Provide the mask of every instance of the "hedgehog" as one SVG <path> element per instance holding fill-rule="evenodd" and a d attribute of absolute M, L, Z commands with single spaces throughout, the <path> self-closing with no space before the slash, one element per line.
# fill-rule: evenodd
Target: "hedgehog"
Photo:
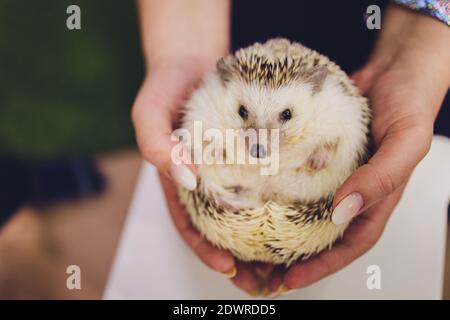
<path fill-rule="evenodd" d="M 181 125 L 194 139 L 182 139 L 184 147 L 196 161 L 198 172 L 198 183 L 194 191 L 178 186 L 179 197 L 194 225 L 206 239 L 218 247 L 228 250 L 241 261 L 255 261 L 288 266 L 295 261 L 301 261 L 328 248 L 343 235 L 349 223 L 335 224 L 331 220 L 333 196 L 344 180 L 369 159 L 369 130 L 371 114 L 367 99 L 363 97 L 343 70 L 323 55 L 298 43 L 278 38 L 252 45 L 220 59 L 214 70 L 206 74 L 198 88 L 192 93 L 185 106 Z M 203 132 L 210 130 L 227 138 L 227 130 L 234 132 L 233 141 L 244 150 L 245 161 L 236 161 L 234 149 L 195 133 L 195 124 L 201 123 Z M 199 149 L 205 150 L 209 146 L 211 161 L 205 161 Z M 276 170 L 263 172 L 269 165 Z M 255 135 L 246 134 L 250 129 Z"/>

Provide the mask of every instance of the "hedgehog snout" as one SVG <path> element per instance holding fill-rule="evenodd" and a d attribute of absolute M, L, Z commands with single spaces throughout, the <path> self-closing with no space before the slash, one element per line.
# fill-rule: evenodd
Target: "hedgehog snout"
<path fill-rule="evenodd" d="M 250 146 L 250 155 L 255 158 L 265 158 L 267 154 L 267 152 L 265 148 L 262 144 L 255 143 Z"/>

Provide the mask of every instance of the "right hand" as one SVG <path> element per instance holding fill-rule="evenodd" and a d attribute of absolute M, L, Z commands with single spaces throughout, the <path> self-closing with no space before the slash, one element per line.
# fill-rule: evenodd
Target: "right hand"
<path fill-rule="evenodd" d="M 132 117 L 135 128 L 137 142 L 144 159 L 154 165 L 160 172 L 160 179 L 170 214 L 176 228 L 184 240 L 199 258 L 210 268 L 231 278 L 236 285 L 248 293 L 255 295 L 259 292 L 259 279 L 253 265 L 242 263 L 236 260 L 228 251 L 215 247 L 204 238 L 195 228 L 192 224 L 190 218 L 179 201 L 174 181 L 179 183 L 191 189 L 195 187 L 189 179 L 195 179 L 196 166 L 187 164 L 175 166 L 171 159 L 171 152 L 173 147 L 177 142 L 171 141 L 171 134 L 180 118 L 180 112 L 191 91 L 197 86 L 204 74 L 214 66 L 215 59 L 211 59 L 210 63 L 199 63 L 199 60 L 168 67 L 157 67 L 149 71 L 141 87 L 133 106 Z"/>
<path fill-rule="evenodd" d="M 175 167 L 171 159 L 171 151 L 177 142 L 171 140 L 171 135 L 174 129 L 174 125 L 180 120 L 179 114 L 185 100 L 207 70 L 207 67 L 197 67 L 194 62 L 190 66 L 186 64 L 181 66 L 157 67 L 148 72 L 135 100 L 132 110 L 132 118 L 135 128 L 137 142 L 144 159 L 151 163 L 161 172 L 171 177 L 189 189 L 195 188 L 194 183 L 188 179 L 195 179 L 195 175 L 187 176 L 191 172 L 195 172 L 195 167 L 192 165 L 189 172 L 186 173 L 184 177 L 180 177 L 179 172 Z"/>

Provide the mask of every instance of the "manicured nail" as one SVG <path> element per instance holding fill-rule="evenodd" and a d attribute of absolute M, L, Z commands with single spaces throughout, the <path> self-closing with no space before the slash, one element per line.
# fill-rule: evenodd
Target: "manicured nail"
<path fill-rule="evenodd" d="M 269 289 L 266 287 L 265 287 L 261 294 L 262 296 L 266 298 L 270 298 L 270 299 L 278 297 L 281 294 L 277 291 L 273 291 Z"/>
<path fill-rule="evenodd" d="M 354 192 L 349 195 L 345 198 L 337 205 L 332 214 L 332 222 L 337 225 L 349 222 L 353 217 L 357 215 L 360 210 L 363 206 L 363 199 L 360 193 Z"/>
<path fill-rule="evenodd" d="M 273 292 L 267 288 L 264 288 L 263 293 L 262 291 L 262 295 L 265 297 L 268 297 L 273 294 Z"/>
<path fill-rule="evenodd" d="M 195 176 L 192 172 L 186 165 L 182 164 L 177 165 L 172 163 L 171 168 L 171 174 L 174 180 L 185 188 L 189 190 L 193 190 L 195 189 L 197 184 L 197 180 Z"/>
<path fill-rule="evenodd" d="M 281 295 L 285 295 L 290 293 L 292 290 L 288 288 L 288 287 L 283 284 L 281 284 L 277 290 L 277 293 Z"/>
<path fill-rule="evenodd" d="M 258 297 L 261 293 L 259 289 L 254 289 L 256 290 L 249 291 L 248 294 L 253 297 Z"/>
<path fill-rule="evenodd" d="M 233 278 L 237 273 L 237 270 L 235 266 L 233 266 L 232 269 L 231 269 L 228 271 L 222 273 L 229 278 Z"/>

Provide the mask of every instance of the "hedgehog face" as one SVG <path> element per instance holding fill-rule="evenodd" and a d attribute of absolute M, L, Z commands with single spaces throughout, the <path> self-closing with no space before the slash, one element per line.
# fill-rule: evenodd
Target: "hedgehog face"
<path fill-rule="evenodd" d="M 270 133 L 279 133 L 279 147 L 282 148 L 290 142 L 297 134 L 304 129 L 307 124 L 312 118 L 314 108 L 310 89 L 310 85 L 292 85 L 276 88 L 264 87 L 257 84 L 247 84 L 240 81 L 228 83 L 225 89 L 227 95 L 234 97 L 229 103 L 221 108 L 225 118 L 223 123 L 226 125 L 233 123 L 231 127 L 246 130 L 253 129 L 258 132 L 262 129 L 266 129 L 268 133 L 268 145 L 270 148 Z"/>
<path fill-rule="evenodd" d="M 321 108 L 317 107 L 318 102 L 333 106 L 334 102 L 317 99 L 329 77 L 329 72 L 326 66 L 317 64 L 313 61 L 313 65 L 307 68 L 298 60 L 289 59 L 286 55 L 271 56 L 274 52 L 268 54 L 253 52 L 249 55 L 246 51 L 237 51 L 235 56 L 231 55 L 219 61 L 217 65 L 217 71 L 226 92 L 236 99 L 224 111 L 231 117 L 230 112 L 234 112 L 240 117 L 239 121 L 242 128 L 267 129 L 278 129 L 280 134 L 280 148 L 297 141 L 303 140 L 311 135 L 305 133 L 307 128 L 313 129 L 315 123 L 319 124 L 323 120 L 319 112 Z M 316 131 L 311 129 L 310 133 Z"/>
<path fill-rule="evenodd" d="M 230 78 L 227 83 L 223 85 L 223 98 L 221 103 L 216 106 L 221 119 L 220 127 L 248 130 L 255 129 L 258 133 L 260 129 L 267 129 L 268 134 L 267 139 L 263 141 L 262 147 L 249 145 L 249 151 L 254 153 L 260 149 L 263 156 L 273 150 L 271 135 L 274 128 L 279 136 L 278 145 L 280 152 L 280 156 L 285 157 L 289 156 L 289 150 L 293 154 L 311 154 L 312 150 L 319 144 L 338 140 L 340 136 L 340 129 L 350 114 L 342 113 L 344 102 L 340 100 L 340 96 L 344 97 L 343 91 L 335 82 L 333 78 L 325 79 L 322 86 L 328 90 L 314 91 L 314 85 L 306 80 L 300 80 L 276 87 L 267 86 L 256 83 L 247 83 L 238 78 L 236 79 Z"/>
<path fill-rule="evenodd" d="M 185 121 L 185 127 L 189 127 L 194 121 L 201 120 L 204 129 L 212 128 L 220 130 L 225 137 L 226 130 L 231 129 L 246 132 L 250 129 L 257 133 L 256 138 L 250 141 L 245 133 L 240 136 L 240 145 L 245 145 L 248 153 L 255 158 L 270 156 L 277 146 L 280 160 L 296 165 L 306 163 L 310 158 L 313 163 L 328 164 L 336 150 L 337 141 L 360 144 L 364 139 L 365 130 L 361 118 L 359 103 L 348 94 L 335 75 L 330 72 L 326 64 L 316 62 L 316 58 L 307 58 L 307 63 L 300 59 L 289 59 L 282 56 L 272 57 L 261 55 L 247 57 L 242 50 L 234 55 L 230 55 L 218 62 L 216 71 L 208 74 L 202 85 L 192 96 L 187 106 Z M 347 137 L 356 137 L 353 143 Z M 261 129 L 266 129 L 261 136 Z M 224 150 L 227 155 L 229 150 Z"/>

